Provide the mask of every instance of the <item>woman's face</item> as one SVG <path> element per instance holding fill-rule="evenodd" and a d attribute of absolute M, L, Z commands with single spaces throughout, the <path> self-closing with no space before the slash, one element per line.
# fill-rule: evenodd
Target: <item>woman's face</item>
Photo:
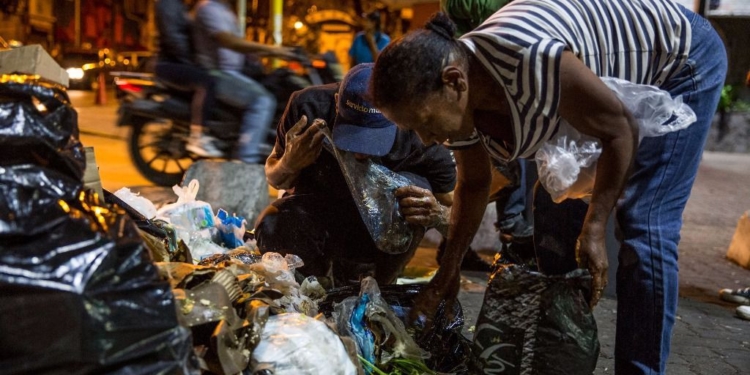
<path fill-rule="evenodd" d="M 451 88 L 446 88 L 428 96 L 421 101 L 414 101 L 418 104 L 412 104 L 395 108 L 381 108 L 383 114 L 400 128 L 414 131 L 425 145 L 436 143 L 441 144 L 448 140 L 454 140 L 467 138 L 473 133 L 473 126 L 467 113 L 467 95 L 456 95 L 450 92 Z"/>

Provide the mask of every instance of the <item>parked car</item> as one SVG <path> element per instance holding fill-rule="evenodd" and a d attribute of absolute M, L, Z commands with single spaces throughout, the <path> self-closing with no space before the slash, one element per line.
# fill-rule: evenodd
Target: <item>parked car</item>
<path fill-rule="evenodd" d="M 66 70 L 69 76 L 69 88 L 73 90 L 77 89 L 90 90 L 97 86 L 97 80 L 100 72 L 105 72 L 105 79 L 110 80 L 108 72 L 115 69 L 117 63 L 114 51 L 104 47 L 104 49 L 69 49 L 64 51 L 61 55 L 58 62 L 62 68 Z"/>

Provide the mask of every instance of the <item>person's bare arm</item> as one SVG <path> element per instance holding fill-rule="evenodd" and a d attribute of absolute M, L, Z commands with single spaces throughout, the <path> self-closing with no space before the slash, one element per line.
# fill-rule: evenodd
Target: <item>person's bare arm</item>
<path fill-rule="evenodd" d="M 560 70 L 560 115 L 575 128 L 582 133 L 598 138 L 602 144 L 602 152 L 597 164 L 596 179 L 591 200 L 578 242 L 577 255 L 581 266 L 588 268 L 593 277 L 593 291 L 592 306 L 597 303 L 606 284 L 608 264 L 605 241 L 607 221 L 622 192 L 636 153 L 638 141 L 638 127 L 632 115 L 612 91 L 587 67 L 570 52 L 563 52 Z"/>
<path fill-rule="evenodd" d="M 214 35 L 215 39 L 220 46 L 229 49 L 242 53 L 249 53 L 269 55 L 290 58 L 296 57 L 296 55 L 291 48 L 280 47 L 249 41 L 227 32 L 219 32 Z"/>
<path fill-rule="evenodd" d="M 441 267 L 425 289 L 421 292 L 415 301 L 415 305 L 410 315 L 412 321 L 419 321 L 421 316 L 426 317 L 428 326 L 442 301 L 446 302 L 446 311 L 451 311 L 451 304 L 458 294 L 460 283 L 460 264 L 480 224 L 487 205 L 490 182 L 490 163 L 488 155 L 481 144 L 477 143 L 466 149 L 454 151 L 457 168 L 457 183 L 453 198 L 445 253 L 440 261 Z"/>
<path fill-rule="evenodd" d="M 311 125 L 307 128 L 307 116 L 302 116 L 300 120 L 286 133 L 286 144 L 284 152 L 279 158 L 275 148 L 267 159 L 265 165 L 265 171 L 267 180 L 270 185 L 277 189 L 289 189 L 294 187 L 301 171 L 306 167 L 315 162 L 320 154 L 324 135 L 320 130 L 326 126 L 325 120 L 319 119 L 315 119 Z"/>

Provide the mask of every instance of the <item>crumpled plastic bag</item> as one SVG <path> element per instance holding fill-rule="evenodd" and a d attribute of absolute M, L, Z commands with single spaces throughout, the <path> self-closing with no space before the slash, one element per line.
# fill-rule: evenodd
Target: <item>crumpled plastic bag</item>
<path fill-rule="evenodd" d="M 117 197 L 141 214 L 147 219 L 152 219 L 157 215 L 157 210 L 154 203 L 136 193 L 133 193 L 128 187 L 124 187 L 112 193 Z"/>
<path fill-rule="evenodd" d="M 587 301 L 590 293 L 591 277 L 585 269 L 578 269 L 562 276 L 548 276 L 528 270 L 522 266 L 495 263 L 496 269 L 491 276 L 477 322 L 473 345 L 475 361 L 473 373 L 502 373 L 543 375 L 550 374 L 591 374 L 595 369 L 600 350 L 595 319 Z"/>
<path fill-rule="evenodd" d="M 409 179 L 369 160 L 357 160 L 352 153 L 338 149 L 333 144 L 332 136 L 328 128 L 322 129 L 327 138 L 324 147 L 335 156 L 338 162 L 359 212 L 376 246 L 379 250 L 389 254 L 402 254 L 416 247 L 424 234 L 424 229 L 419 230 L 407 223 L 400 212 L 398 200 L 395 195 L 395 190 L 401 187 L 415 185 Z"/>
<path fill-rule="evenodd" d="M 244 245 L 244 241 L 246 221 L 243 217 L 231 216 L 223 209 L 219 209 L 216 216 L 218 220 L 216 225 L 219 230 L 222 242 L 226 246 L 231 249 L 239 247 Z"/>
<path fill-rule="evenodd" d="M 601 144 L 598 139 L 579 132 L 562 119 L 557 134 L 540 148 L 535 155 L 540 183 L 550 194 L 554 202 L 559 203 L 567 199 L 586 199 L 590 197 L 594 185 L 597 161 L 601 153 Z M 602 80 L 618 97 L 635 118 L 639 127 L 639 142 L 645 137 L 655 137 L 684 129 L 696 121 L 696 116 L 693 110 L 683 102 L 681 97 L 672 98 L 669 93 L 654 86 L 636 84 L 612 77 L 603 77 Z"/>
<path fill-rule="evenodd" d="M 318 375 L 322 374 L 341 375 L 353 375 L 357 373 L 356 367 L 351 361 L 341 340 L 322 322 L 301 314 L 293 313 L 270 316 L 263 330 L 261 341 L 252 353 L 251 374 L 261 373 L 265 370 L 274 375 Z"/>

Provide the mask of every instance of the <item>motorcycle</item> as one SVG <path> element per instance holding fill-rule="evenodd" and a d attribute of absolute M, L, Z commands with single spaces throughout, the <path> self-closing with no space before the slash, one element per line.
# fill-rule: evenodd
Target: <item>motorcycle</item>
<path fill-rule="evenodd" d="M 132 127 L 128 139 L 128 148 L 131 159 L 139 172 L 150 181 L 159 186 L 172 186 L 180 182 L 184 173 L 193 162 L 203 158 L 190 152 L 186 148 L 190 131 L 190 104 L 192 93 L 179 87 L 171 86 L 148 73 L 113 72 L 116 96 L 119 102 L 117 125 Z M 311 57 L 299 52 L 299 57 L 285 66 L 258 72 L 251 76 L 275 96 L 277 104 L 272 125 L 264 136 L 261 152 L 267 157 L 275 145 L 276 127 L 292 93 L 305 87 L 341 81 L 343 73 L 336 57 L 331 53 Z M 238 139 L 242 110 L 218 102 L 206 124 L 209 135 L 217 139 L 215 146 L 225 154 L 221 157 L 228 160 Z"/>

